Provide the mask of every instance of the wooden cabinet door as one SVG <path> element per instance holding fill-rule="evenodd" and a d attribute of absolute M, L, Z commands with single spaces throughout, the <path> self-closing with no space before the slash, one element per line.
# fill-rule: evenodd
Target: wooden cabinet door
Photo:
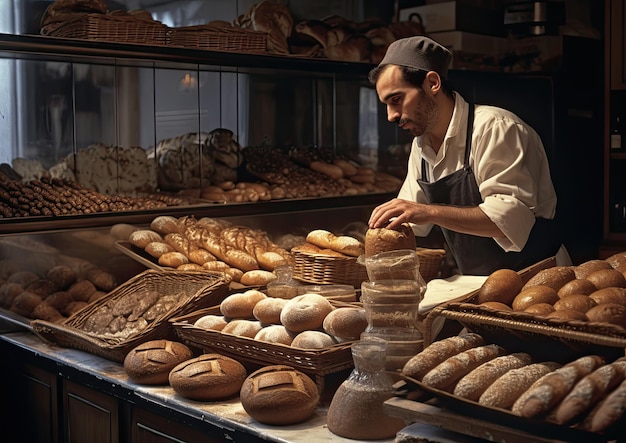
<path fill-rule="evenodd" d="M 65 440 L 70 443 L 118 443 L 120 440 L 119 411 L 118 399 L 114 397 L 68 380 L 64 380 L 63 389 Z"/>
<path fill-rule="evenodd" d="M 197 429 L 185 424 L 170 419 L 136 406 L 133 409 L 133 413 L 131 421 L 131 439 L 133 443 L 177 443 L 184 442 L 193 443 L 197 442 L 206 443 L 215 443 L 227 441 L 234 441 L 233 437 L 224 434 L 217 426 L 214 431 L 208 429 L 210 425 L 203 426 L 202 429 Z"/>
<path fill-rule="evenodd" d="M 626 9 L 624 0 L 608 0 L 606 3 L 607 10 L 604 12 L 609 15 L 606 24 L 609 28 L 610 34 L 608 44 L 610 44 L 610 77 L 611 75 L 610 83 L 612 89 L 626 89 L 626 58 L 625 54 L 626 48 L 626 32 L 623 27 L 626 23 Z"/>

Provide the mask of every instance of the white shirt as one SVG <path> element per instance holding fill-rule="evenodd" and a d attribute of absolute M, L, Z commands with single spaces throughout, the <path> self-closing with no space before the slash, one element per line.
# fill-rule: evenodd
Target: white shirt
<path fill-rule="evenodd" d="M 552 219 L 555 215 L 557 199 L 550 173 L 547 157 L 541 140 L 536 132 L 512 112 L 492 106 L 477 105 L 475 109 L 474 126 L 469 164 L 474 173 L 483 202 L 479 207 L 501 230 L 507 238 L 495 239 L 504 250 L 517 252 L 523 249 L 537 217 Z M 455 105 L 452 117 L 442 145 L 438 153 L 433 150 L 428 136 L 416 137 L 413 141 L 408 163 L 408 173 L 397 197 L 407 200 L 426 203 L 425 195 L 416 181 L 421 178 L 423 157 L 427 163 L 428 182 L 434 182 L 462 168 L 464 159 L 469 104 L 459 94 L 455 92 Z M 416 235 L 425 236 L 430 232 L 432 225 L 412 225 Z"/>

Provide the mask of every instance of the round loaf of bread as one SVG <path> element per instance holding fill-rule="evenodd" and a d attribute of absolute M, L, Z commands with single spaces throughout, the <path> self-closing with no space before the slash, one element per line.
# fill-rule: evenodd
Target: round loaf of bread
<path fill-rule="evenodd" d="M 226 326 L 227 322 L 224 316 L 208 314 L 200 317 L 194 322 L 194 326 L 202 329 L 209 330 L 220 331 Z"/>
<path fill-rule="evenodd" d="M 260 341 L 277 344 L 291 345 L 294 338 L 294 334 L 290 332 L 282 325 L 270 325 L 265 327 L 264 327 L 255 335 L 254 339 Z"/>
<path fill-rule="evenodd" d="M 516 295 L 512 303 L 512 307 L 514 311 L 523 311 L 533 304 L 542 303 L 554 304 L 559 298 L 555 289 L 546 285 L 535 285 L 522 290 L 518 295 Z"/>
<path fill-rule="evenodd" d="M 614 269 L 605 269 L 592 272 L 592 273 L 587 276 L 587 280 L 591 281 L 597 289 L 601 289 L 609 287 L 626 287 L 626 279 L 622 273 Z"/>
<path fill-rule="evenodd" d="M 556 292 L 559 297 L 564 297 L 568 295 L 579 294 L 589 295 L 597 289 L 593 283 L 585 278 L 577 278 L 566 283 Z"/>
<path fill-rule="evenodd" d="M 509 269 L 500 269 L 491 273 L 480 287 L 477 294 L 477 303 L 480 304 L 487 302 L 499 302 L 510 306 L 514 298 L 521 290 L 524 284 L 520 275 L 516 271 Z"/>
<path fill-rule="evenodd" d="M 307 375 L 289 366 L 283 365 L 270 365 L 262 368 L 249 375 L 244 381 L 240 391 L 240 398 L 243 408 L 252 418 L 261 423 L 272 425 L 287 425 L 301 422 L 312 416 L 319 402 L 320 396 L 315 382 Z"/>
<path fill-rule="evenodd" d="M 193 357 L 192 351 L 185 345 L 179 342 L 162 339 L 145 342 L 137 346 L 127 353 L 123 363 L 124 369 L 131 380 L 138 384 L 155 385 L 168 384 L 168 379 L 170 371 L 179 364 Z"/>
<path fill-rule="evenodd" d="M 242 292 L 237 292 L 226 297 L 220 304 L 220 308 L 221 314 L 230 319 L 250 319 L 254 318 L 253 311 L 256 304 L 267 297 L 263 292 L 253 289 Z"/>
<path fill-rule="evenodd" d="M 257 302 L 253 309 L 253 316 L 262 323 L 268 325 L 276 325 L 281 324 L 280 319 L 280 314 L 283 308 L 286 304 L 288 300 L 287 299 L 272 297 L 268 297 Z"/>
<path fill-rule="evenodd" d="M 169 375 L 169 382 L 175 392 L 186 398 L 199 401 L 210 401 L 219 400 L 231 397 L 238 393 L 247 375 L 245 367 L 237 361 L 229 357 L 218 354 L 209 353 L 184 361 L 172 369 Z"/>
<path fill-rule="evenodd" d="M 340 307 L 327 314 L 323 322 L 323 328 L 326 333 L 341 340 L 358 340 L 361 334 L 366 328 L 368 324 L 365 312 L 365 309 L 356 307 Z"/>
<path fill-rule="evenodd" d="M 324 332 L 316 330 L 306 330 L 297 334 L 293 339 L 291 346 L 295 348 L 306 349 L 320 349 L 327 348 L 336 344 L 336 341 L 328 334 Z"/>
<path fill-rule="evenodd" d="M 297 296 L 287 302 L 283 308 L 280 315 L 281 324 L 291 331 L 296 333 L 308 330 L 314 330 L 322 328 L 324 319 L 333 309 L 331 303 L 323 295 L 312 293 L 306 293 Z"/>
<path fill-rule="evenodd" d="M 608 287 L 592 292 L 589 296 L 598 304 L 611 303 L 615 303 L 620 304 L 626 306 L 626 288 Z"/>
<path fill-rule="evenodd" d="M 408 224 L 403 224 L 394 229 L 380 228 L 368 229 L 365 235 L 364 248 L 367 257 L 383 252 L 404 249 L 416 250 L 416 244 L 415 235 L 411 228 Z"/>
<path fill-rule="evenodd" d="M 267 286 L 267 284 L 273 281 L 277 278 L 273 272 L 265 270 L 257 270 L 251 270 L 244 272 L 240 279 L 240 283 L 247 286 Z"/>
<path fill-rule="evenodd" d="M 179 231 L 176 218 L 172 216 L 158 216 L 150 223 L 150 229 L 162 235 L 165 235 L 171 233 L 176 233 Z"/>
<path fill-rule="evenodd" d="M 259 331 L 264 327 L 259 321 L 253 320 L 236 319 L 228 322 L 221 331 L 221 332 L 243 337 L 254 338 Z"/>
<path fill-rule="evenodd" d="M 598 322 L 614 324 L 626 328 L 626 306 L 614 303 L 606 303 L 595 306 L 585 313 L 590 322 Z"/>

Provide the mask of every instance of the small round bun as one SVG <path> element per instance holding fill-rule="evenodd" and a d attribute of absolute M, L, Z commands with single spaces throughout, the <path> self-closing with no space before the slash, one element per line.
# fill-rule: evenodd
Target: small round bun
<path fill-rule="evenodd" d="M 589 310 L 586 314 L 590 322 L 597 322 L 614 324 L 626 328 L 626 306 L 614 303 L 607 303 L 605 304 L 597 305 Z"/>
<path fill-rule="evenodd" d="M 307 375 L 289 366 L 283 365 L 270 365 L 262 368 L 249 375 L 244 381 L 240 391 L 240 400 L 245 411 L 258 422 L 270 425 L 287 425 L 301 422 L 312 416 L 319 402 L 320 397 L 318 389 L 314 381 Z"/>
<path fill-rule="evenodd" d="M 179 364 L 193 357 L 192 351 L 185 345 L 179 342 L 161 339 L 145 342 L 137 346 L 127 353 L 123 365 L 126 372 L 131 380 L 138 384 L 153 385 L 157 385 L 168 384 L 168 379 L 170 371 Z"/>
<path fill-rule="evenodd" d="M 243 337 L 254 338 L 256 335 L 263 327 L 259 321 L 247 320 L 240 319 L 230 320 L 227 325 L 225 325 L 221 332 Z"/>
<path fill-rule="evenodd" d="M 560 310 L 569 309 L 575 310 L 584 313 L 588 311 L 588 310 L 597 305 L 597 303 L 593 299 L 586 295 L 582 294 L 574 294 L 561 298 L 553 304 L 556 311 Z"/>
<path fill-rule="evenodd" d="M 202 329 L 209 330 L 220 331 L 226 326 L 227 322 L 224 316 L 207 314 L 199 318 L 194 322 L 194 326 Z"/>
<path fill-rule="evenodd" d="M 229 357 L 218 354 L 208 353 L 181 363 L 171 370 L 169 377 L 169 382 L 175 392 L 186 398 L 199 401 L 211 401 L 225 399 L 233 396 L 238 393 L 247 375 L 245 367 L 237 361 Z"/>
<path fill-rule="evenodd" d="M 221 314 L 228 318 L 235 319 L 250 319 L 254 318 L 253 311 L 256 304 L 267 297 L 263 292 L 254 289 L 250 289 L 243 292 L 239 292 L 229 295 L 221 302 L 220 307 Z"/>
<path fill-rule="evenodd" d="M 57 290 L 66 289 L 77 280 L 77 276 L 74 270 L 67 266 L 63 265 L 58 265 L 49 269 L 46 275 L 46 277 L 49 281 L 53 283 Z"/>
<path fill-rule="evenodd" d="M 305 349 L 320 349 L 327 348 L 336 344 L 336 341 L 328 334 L 324 332 L 315 330 L 306 330 L 296 335 L 291 344 L 291 347 Z"/>
<path fill-rule="evenodd" d="M 260 341 L 271 343 L 275 343 L 287 345 L 291 345 L 294 338 L 294 334 L 290 332 L 282 325 L 270 325 L 265 327 L 264 327 L 255 335 L 254 339 Z"/>
<path fill-rule="evenodd" d="M 323 328 L 326 333 L 339 339 L 346 340 L 358 340 L 362 332 L 367 328 L 368 324 L 365 312 L 365 309 L 357 307 L 340 307 L 330 312 L 325 318 L 323 322 Z"/>
<path fill-rule="evenodd" d="M 522 290 L 514 299 L 512 303 L 512 307 L 514 311 L 523 311 L 533 304 L 542 303 L 554 304 L 559 299 L 556 290 L 549 286 L 543 285 L 535 285 Z"/>
<path fill-rule="evenodd" d="M 566 283 L 559 289 L 557 293 L 560 298 L 564 297 L 568 295 L 580 294 L 589 295 L 597 289 L 593 283 L 585 278 L 577 278 Z"/>
<path fill-rule="evenodd" d="M 626 288 L 608 287 L 592 292 L 589 296 L 598 304 L 611 303 L 615 303 L 620 304 L 626 306 Z"/>
<path fill-rule="evenodd" d="M 604 269 L 612 269 L 611 265 L 605 260 L 597 259 L 593 259 L 582 263 L 579 265 L 574 267 L 574 271 L 577 279 L 584 279 L 593 272 Z"/>
<path fill-rule="evenodd" d="M 411 228 L 408 224 L 403 224 L 394 229 L 380 228 L 368 229 L 365 235 L 364 248 L 366 258 L 382 252 L 405 249 L 416 250 L 416 244 L 415 235 Z"/>
<path fill-rule="evenodd" d="M 263 324 L 272 325 L 276 325 L 280 324 L 280 315 L 282 310 L 287 303 L 288 299 L 272 297 L 268 297 L 257 302 L 253 309 L 253 316 Z"/>
<path fill-rule="evenodd" d="M 328 299 L 319 294 L 311 293 L 305 293 L 297 296 L 287 302 L 281 311 L 280 318 L 282 324 L 288 329 L 293 332 L 301 332 L 307 330 L 314 330 L 322 328 L 325 317 L 333 310 L 333 307 Z"/>
<path fill-rule="evenodd" d="M 601 270 L 595 271 L 585 277 L 594 284 L 597 289 L 601 289 L 609 287 L 626 287 L 626 279 L 622 273 L 614 269 L 605 269 Z"/>

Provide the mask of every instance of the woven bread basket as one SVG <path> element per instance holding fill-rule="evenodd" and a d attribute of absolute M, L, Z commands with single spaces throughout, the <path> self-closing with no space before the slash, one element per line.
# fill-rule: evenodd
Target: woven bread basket
<path fill-rule="evenodd" d="M 353 257 L 337 257 L 316 253 L 296 251 L 292 251 L 295 261 L 293 269 L 293 278 L 307 283 L 324 284 L 345 284 L 360 288 L 361 283 L 367 280 L 367 272 L 365 267 L 357 262 L 357 258 Z"/>
<path fill-rule="evenodd" d="M 263 54 L 267 53 L 267 34 L 262 32 L 237 28 L 220 26 L 208 25 L 187 26 L 183 27 L 171 28 L 171 32 L 168 35 L 167 42 L 168 46 L 175 46 L 207 50 L 222 51 L 241 53 L 250 53 Z"/>
<path fill-rule="evenodd" d="M 170 271 L 147 270 L 125 282 L 103 297 L 91 303 L 81 310 L 59 324 L 41 320 L 33 320 L 31 324 L 34 333 L 47 342 L 70 348 L 79 349 L 121 363 L 128 352 L 141 343 L 154 339 L 175 338 L 176 336 L 168 320 L 173 317 L 219 303 L 227 296 L 230 280 L 225 274 L 216 272 Z M 141 321 L 141 327 L 125 329 L 121 333 L 108 330 L 97 333 L 93 332 L 92 326 L 99 316 L 111 313 L 114 308 L 119 312 L 110 323 L 114 323 L 116 318 L 124 315 L 127 327 L 135 317 L 144 318 L 145 322 Z M 134 303 L 120 313 L 122 304 L 130 300 L 139 301 L 155 294 L 158 299 L 152 306 L 160 302 L 169 309 L 163 309 L 153 317 L 146 315 L 147 308 L 139 316 L 140 308 L 138 303 Z M 167 299 L 169 304 L 164 304 Z"/>

